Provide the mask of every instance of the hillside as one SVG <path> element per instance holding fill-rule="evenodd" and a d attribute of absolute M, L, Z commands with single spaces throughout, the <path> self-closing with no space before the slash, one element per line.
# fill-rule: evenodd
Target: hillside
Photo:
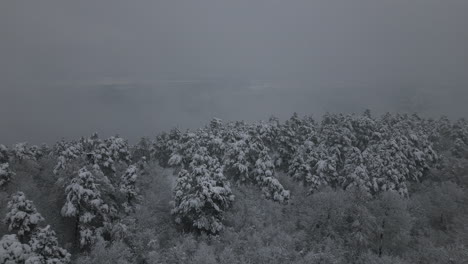
<path fill-rule="evenodd" d="M 372 115 L 369 110 L 361 114 L 325 114 L 320 120 L 295 114 L 283 123 L 274 117 L 266 121 L 252 122 L 225 122 L 216 118 L 204 127 L 194 130 L 181 131 L 176 128 L 159 134 L 154 138 L 142 138 L 135 146 L 118 136 L 101 139 L 97 134 L 73 140 L 62 140 L 51 146 L 20 143 L 8 147 L 0 144 L 0 214 L 4 222 L 0 227 L 0 263 L 269 263 L 467 263 L 468 251 L 468 121 L 462 119 L 454 121 L 444 117 L 435 119 L 403 114 Z"/>

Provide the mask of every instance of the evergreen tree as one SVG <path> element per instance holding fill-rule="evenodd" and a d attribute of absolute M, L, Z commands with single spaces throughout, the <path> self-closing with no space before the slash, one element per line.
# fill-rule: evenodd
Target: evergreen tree
<path fill-rule="evenodd" d="M 224 159 L 225 169 L 227 175 L 235 181 L 245 183 L 251 181 L 249 171 L 253 168 L 248 156 L 249 152 L 248 145 L 244 139 L 241 139 L 229 144 L 228 144 Z"/>
<path fill-rule="evenodd" d="M 212 158 L 207 155 L 206 150 L 202 148 L 199 153 L 195 154 L 188 170 L 182 169 L 179 174 L 175 189 L 175 201 L 172 213 L 175 217 L 177 223 L 181 224 L 186 228 L 205 232 L 213 234 L 218 232 L 223 228 L 222 221 L 225 210 L 229 208 L 234 198 L 229 185 L 224 176 L 222 167 L 216 158 Z"/>
<path fill-rule="evenodd" d="M 255 167 L 253 170 L 253 176 L 255 181 L 262 189 L 263 194 L 268 198 L 272 199 L 276 201 L 283 202 L 289 200 L 290 195 L 289 191 L 285 190 L 278 180 L 274 176 L 275 172 L 275 168 L 272 160 L 265 149 L 259 153 L 258 158 L 255 163 Z"/>
<path fill-rule="evenodd" d="M 4 235 L 0 240 L 0 263 L 5 264 L 19 264 L 24 263 L 30 258 L 34 256 L 29 245 L 21 243 L 16 235 Z M 35 264 L 33 262 L 29 264 Z"/>
<path fill-rule="evenodd" d="M 82 142 L 67 142 L 61 139 L 54 147 L 53 152 L 57 157 L 57 163 L 53 170 L 54 174 L 58 174 L 60 171 L 64 171 L 68 168 L 67 166 L 73 161 L 78 159 L 83 156 L 84 151 Z"/>
<path fill-rule="evenodd" d="M 132 155 L 134 163 L 135 162 L 137 162 L 144 158 L 148 160 L 153 157 L 152 156 L 152 152 L 154 152 L 153 147 L 151 142 L 148 138 L 142 137 L 134 147 Z"/>
<path fill-rule="evenodd" d="M 9 150 L 5 145 L 1 144 L 0 145 L 0 165 L 1 163 L 5 163 L 9 162 Z"/>
<path fill-rule="evenodd" d="M 94 176 L 86 167 L 83 167 L 65 188 L 66 201 L 61 211 L 63 217 L 75 217 L 75 236 L 79 241 L 82 247 L 92 244 L 96 235 L 96 227 L 102 226 L 104 221 L 106 221 L 110 212 L 109 206 L 103 201 Z"/>
<path fill-rule="evenodd" d="M 6 215 L 5 222 L 8 226 L 9 231 L 16 231 L 19 237 L 22 242 L 29 238 L 36 228 L 40 221 L 44 221 L 43 217 L 39 214 L 34 206 L 32 201 L 27 200 L 23 192 L 18 192 L 12 196 L 11 200 L 8 203 L 8 211 Z"/>
<path fill-rule="evenodd" d="M 0 163 L 0 187 L 4 186 L 5 185 L 9 182 L 11 181 L 11 178 L 16 174 L 9 169 L 9 163 Z"/>
<path fill-rule="evenodd" d="M 175 150 L 176 146 L 178 146 L 181 138 L 182 134 L 179 129 L 175 128 L 168 133 L 163 133 L 158 135 L 153 145 L 153 155 L 158 161 L 161 166 L 166 167 L 169 165 L 168 162 Z"/>
<path fill-rule="evenodd" d="M 126 202 L 124 204 L 125 211 L 127 212 L 131 211 L 134 206 L 135 200 L 137 200 L 139 195 L 139 190 L 137 186 L 136 187 L 136 183 L 138 176 L 138 171 L 136 166 L 132 165 L 130 165 L 122 176 L 121 178 L 120 187 L 120 191 L 124 194 L 126 198 Z"/>
<path fill-rule="evenodd" d="M 20 162 L 24 160 L 35 160 L 35 157 L 33 153 L 29 147 L 27 142 L 21 142 L 23 143 L 18 143 L 14 145 L 13 150 L 12 148 L 13 157 Z"/>
<path fill-rule="evenodd" d="M 44 264 L 65 264 L 70 263 L 71 255 L 63 248 L 59 247 L 57 239 L 56 234 L 48 224 L 46 227 L 38 229 L 32 236 L 29 243 L 31 250 L 35 255 L 34 257 L 30 257 L 27 263 Z"/>

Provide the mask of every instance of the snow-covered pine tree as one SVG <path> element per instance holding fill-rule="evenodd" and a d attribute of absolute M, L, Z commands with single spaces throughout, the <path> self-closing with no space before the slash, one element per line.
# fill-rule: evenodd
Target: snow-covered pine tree
<path fill-rule="evenodd" d="M 8 147 L 4 146 L 6 145 L 0 144 L 0 163 L 5 163 L 9 162 L 9 151 Z"/>
<path fill-rule="evenodd" d="M 147 161 L 152 158 L 153 147 L 151 142 L 148 138 L 144 137 L 142 137 L 134 147 L 133 150 L 132 157 L 134 162 L 137 162 L 143 159 L 144 156 Z"/>
<path fill-rule="evenodd" d="M 173 151 L 167 163 L 169 166 L 176 167 L 188 168 L 193 160 L 193 158 L 198 152 L 203 147 L 203 151 L 207 152 L 207 140 L 206 142 L 207 137 L 202 138 L 204 131 L 199 129 L 195 132 L 188 132 L 183 134 L 177 144 L 172 146 Z"/>
<path fill-rule="evenodd" d="M 48 224 L 45 228 L 40 228 L 33 234 L 29 243 L 31 250 L 34 254 L 34 256 L 29 258 L 27 263 L 36 264 L 65 264 L 70 263 L 71 259 L 71 255 L 63 248 L 59 247 L 57 239 L 56 234 Z"/>
<path fill-rule="evenodd" d="M 177 128 L 173 128 L 169 133 L 163 133 L 157 136 L 155 141 L 153 144 L 153 152 L 152 156 L 156 158 L 161 166 L 166 167 L 169 165 L 168 162 L 176 148 L 179 144 L 182 135 L 181 131 Z"/>
<path fill-rule="evenodd" d="M 213 118 L 210 122 L 209 128 L 214 131 L 216 130 L 220 130 L 221 129 L 223 125 L 223 121 L 219 118 L 215 118 L 217 117 Z"/>
<path fill-rule="evenodd" d="M 61 211 L 62 217 L 75 217 L 75 236 L 82 248 L 91 244 L 92 244 L 95 239 L 96 233 L 96 227 L 102 226 L 107 219 L 110 212 L 109 206 L 101 199 L 101 194 L 96 183 L 96 180 L 93 174 L 85 167 L 84 167 L 79 170 L 77 174 L 65 188 L 66 201 Z"/>
<path fill-rule="evenodd" d="M 43 221 L 44 219 L 37 211 L 32 201 L 26 199 L 26 197 L 23 192 L 18 192 L 13 194 L 10 200 L 7 205 L 8 211 L 5 218 L 5 222 L 8 226 L 9 231 L 15 231 L 18 235 L 21 242 L 26 241 L 36 229 L 39 222 Z"/>
<path fill-rule="evenodd" d="M 96 143 L 89 147 L 86 148 L 91 150 L 86 152 L 88 163 L 90 165 L 96 170 L 100 170 L 106 175 L 111 175 L 115 173 L 114 159 L 112 157 L 110 152 L 107 147 L 105 143 L 99 140 L 93 142 Z"/>
<path fill-rule="evenodd" d="M 312 155 L 315 151 L 316 146 L 313 142 L 306 140 L 303 145 L 299 146 L 292 156 L 288 170 L 288 174 L 296 181 L 302 182 L 305 185 L 307 185 L 311 178 L 313 174 L 313 165 L 315 165 L 310 163 Z"/>
<path fill-rule="evenodd" d="M 5 185 L 9 182 L 11 181 L 11 178 L 15 175 L 14 171 L 13 173 L 9 167 L 9 163 L 0 163 L 0 187 L 1 187 Z"/>
<path fill-rule="evenodd" d="M 129 212 L 133 210 L 135 203 L 138 199 L 139 195 L 139 190 L 137 186 L 136 187 L 136 183 L 138 176 L 138 170 L 136 166 L 134 165 L 130 165 L 125 172 L 121 177 L 120 186 L 120 192 L 125 195 L 126 199 L 126 201 L 123 205 L 126 212 Z"/>
<path fill-rule="evenodd" d="M 25 263 L 29 258 L 34 257 L 34 255 L 31 250 L 30 246 L 26 244 L 23 244 L 19 241 L 17 236 L 13 234 L 9 235 L 4 235 L 0 240 L 0 263 L 5 264 L 20 264 Z M 27 264 L 35 264 L 34 262 L 30 262 Z"/>
<path fill-rule="evenodd" d="M 464 143 L 468 145 L 468 120 L 467 120 L 463 118 L 458 120 L 452 125 L 451 134 L 451 138 L 454 140 L 459 139 L 463 141 Z"/>
<path fill-rule="evenodd" d="M 274 177 L 275 171 L 275 167 L 272 160 L 268 154 L 268 150 L 266 148 L 259 152 L 257 160 L 255 162 L 255 167 L 252 171 L 255 182 L 261 187 L 262 191 L 266 198 L 273 199 L 274 201 L 283 202 L 289 200 L 290 196 L 290 192 L 284 189 L 280 182 Z"/>
<path fill-rule="evenodd" d="M 451 150 L 451 152 L 454 156 L 459 158 L 463 157 L 463 155 L 466 151 L 466 147 L 467 147 L 462 139 L 458 138 L 456 139 L 455 140 L 453 146 Z"/>
<path fill-rule="evenodd" d="M 110 157 L 117 163 L 122 162 L 120 163 L 129 164 L 131 161 L 131 155 L 129 146 L 127 141 L 124 139 L 118 136 L 112 136 L 112 137 L 105 139 L 104 142 L 106 145 Z"/>
<path fill-rule="evenodd" d="M 34 154 L 31 151 L 29 147 L 27 142 L 21 142 L 23 143 L 18 143 L 14 145 L 13 150 L 12 148 L 13 157 L 20 162 L 24 160 L 35 160 Z"/>
<path fill-rule="evenodd" d="M 40 150 L 43 155 L 44 156 L 48 156 L 50 155 L 52 151 L 51 147 L 47 144 L 46 143 L 42 143 L 40 146 Z"/>
<path fill-rule="evenodd" d="M 367 169 L 364 163 L 364 159 L 361 152 L 359 148 L 354 147 L 349 151 L 347 153 L 346 158 L 343 169 L 340 176 L 340 182 L 339 184 L 343 189 L 356 188 L 362 193 L 370 195 L 372 186 Z"/>
<path fill-rule="evenodd" d="M 307 140 L 314 142 L 316 142 L 316 126 L 315 122 L 312 117 L 300 118 L 297 113 L 294 113 L 292 117 L 280 126 L 279 134 L 277 137 L 277 150 L 280 157 L 275 163 L 276 166 L 287 170 L 290 164 L 292 157 L 298 148 Z"/>
<path fill-rule="evenodd" d="M 240 182 L 245 183 L 251 181 L 249 172 L 251 169 L 252 165 L 248 159 L 248 155 L 249 149 L 247 143 L 245 139 L 246 135 L 244 133 L 245 137 L 228 144 L 225 154 L 224 159 L 225 170 L 226 174 L 236 182 Z"/>
<path fill-rule="evenodd" d="M 218 233 L 223 227 L 222 222 L 224 213 L 231 205 L 234 198 L 231 191 L 230 187 L 223 174 L 223 169 L 218 160 L 207 155 L 207 149 L 202 147 L 194 156 L 188 170 L 182 169 L 179 173 L 179 175 L 174 192 L 175 194 L 175 201 L 172 213 L 175 217 L 176 222 L 182 225 L 189 230 L 195 230 L 205 232 L 212 234 Z"/>
<path fill-rule="evenodd" d="M 335 188 L 338 186 L 339 170 L 339 165 L 341 161 L 339 155 L 339 151 L 337 147 L 332 147 L 328 148 L 325 144 L 320 144 L 314 150 L 309 157 L 308 162 L 312 168 L 312 177 L 306 179 L 310 187 L 310 191 L 313 192 L 325 186 L 330 186 Z"/>
<path fill-rule="evenodd" d="M 394 140 L 385 140 L 378 144 L 373 145 L 365 151 L 363 152 L 363 156 L 370 180 L 372 184 L 372 193 L 374 194 L 386 191 L 395 191 L 404 196 L 408 196 L 407 179 L 409 178 L 408 161 L 397 142 Z"/>
<path fill-rule="evenodd" d="M 31 153 L 34 160 L 38 160 L 44 156 L 44 153 L 43 153 L 41 148 L 40 147 L 36 145 L 32 145 L 29 149 Z"/>
<path fill-rule="evenodd" d="M 68 169 L 69 165 L 72 161 L 77 160 L 83 156 L 84 151 L 84 147 L 82 142 L 67 142 L 62 139 L 61 141 L 57 142 L 54 147 L 53 152 L 57 157 L 57 163 L 54 169 L 53 173 L 57 175 L 60 171 L 64 171 Z"/>
<path fill-rule="evenodd" d="M 364 115 L 352 116 L 350 121 L 351 121 L 352 132 L 354 136 L 355 141 L 352 143 L 354 147 L 356 147 L 361 151 L 367 148 L 370 143 L 371 145 L 371 140 L 377 138 L 376 130 L 377 128 L 377 124 L 371 117 L 370 111 L 363 114 Z"/>
<path fill-rule="evenodd" d="M 256 124 L 255 129 L 255 134 L 261 138 L 265 145 L 271 149 L 276 149 L 278 146 L 278 141 L 277 139 L 280 133 L 280 126 L 278 118 L 272 116 L 272 117 L 269 118 L 268 122 L 264 122 L 262 121 Z"/>

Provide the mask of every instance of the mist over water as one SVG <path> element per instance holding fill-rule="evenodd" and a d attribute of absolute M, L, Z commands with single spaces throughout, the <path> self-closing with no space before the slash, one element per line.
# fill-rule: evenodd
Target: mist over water
<path fill-rule="evenodd" d="M 296 112 L 302 115 L 311 115 L 318 119 L 326 112 L 360 113 L 369 108 L 376 114 L 387 112 L 417 112 L 423 115 L 437 118 L 444 114 L 454 119 L 468 115 L 468 110 L 465 104 L 468 92 L 464 89 L 424 89 L 409 87 L 405 89 L 381 89 L 370 87 L 339 87 L 315 88 L 303 83 L 259 80 L 249 81 L 226 79 L 228 80 L 189 80 L 149 82 L 145 83 L 102 83 L 31 85 L 24 84 L 4 92 L 0 100 L 0 111 L 3 126 L 0 135 L 3 144 L 11 144 L 24 141 L 36 144 L 44 142 L 53 143 L 63 137 L 71 139 L 89 135 L 94 132 L 106 137 L 117 134 L 135 142 L 142 136 L 153 137 L 158 133 L 176 127 L 183 129 L 195 129 L 208 123 L 211 118 L 216 117 L 228 121 L 242 120 L 247 121 L 265 120 L 273 115 L 284 120 Z"/>

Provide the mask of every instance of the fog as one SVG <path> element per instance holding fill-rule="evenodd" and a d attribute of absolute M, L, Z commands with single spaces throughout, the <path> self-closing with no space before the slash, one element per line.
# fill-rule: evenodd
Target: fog
<path fill-rule="evenodd" d="M 0 2 L 0 143 L 9 144 L 21 141 L 52 143 L 62 137 L 71 138 L 98 132 L 104 136 L 119 134 L 134 141 L 141 136 L 150 136 L 173 127 L 192 128 L 201 126 L 214 117 L 230 120 L 256 120 L 275 115 L 283 119 L 295 112 L 319 116 L 325 112 L 357 112 L 370 108 L 378 113 L 388 111 L 418 112 L 433 116 L 448 115 L 453 118 L 468 116 L 468 15 L 468 2 L 455 0 L 394 0 L 390 1 L 354 0 L 281 1 L 277 0 L 195 1 L 127 1 L 119 0 L 83 1 L 35 1 L 5 0 Z"/>

